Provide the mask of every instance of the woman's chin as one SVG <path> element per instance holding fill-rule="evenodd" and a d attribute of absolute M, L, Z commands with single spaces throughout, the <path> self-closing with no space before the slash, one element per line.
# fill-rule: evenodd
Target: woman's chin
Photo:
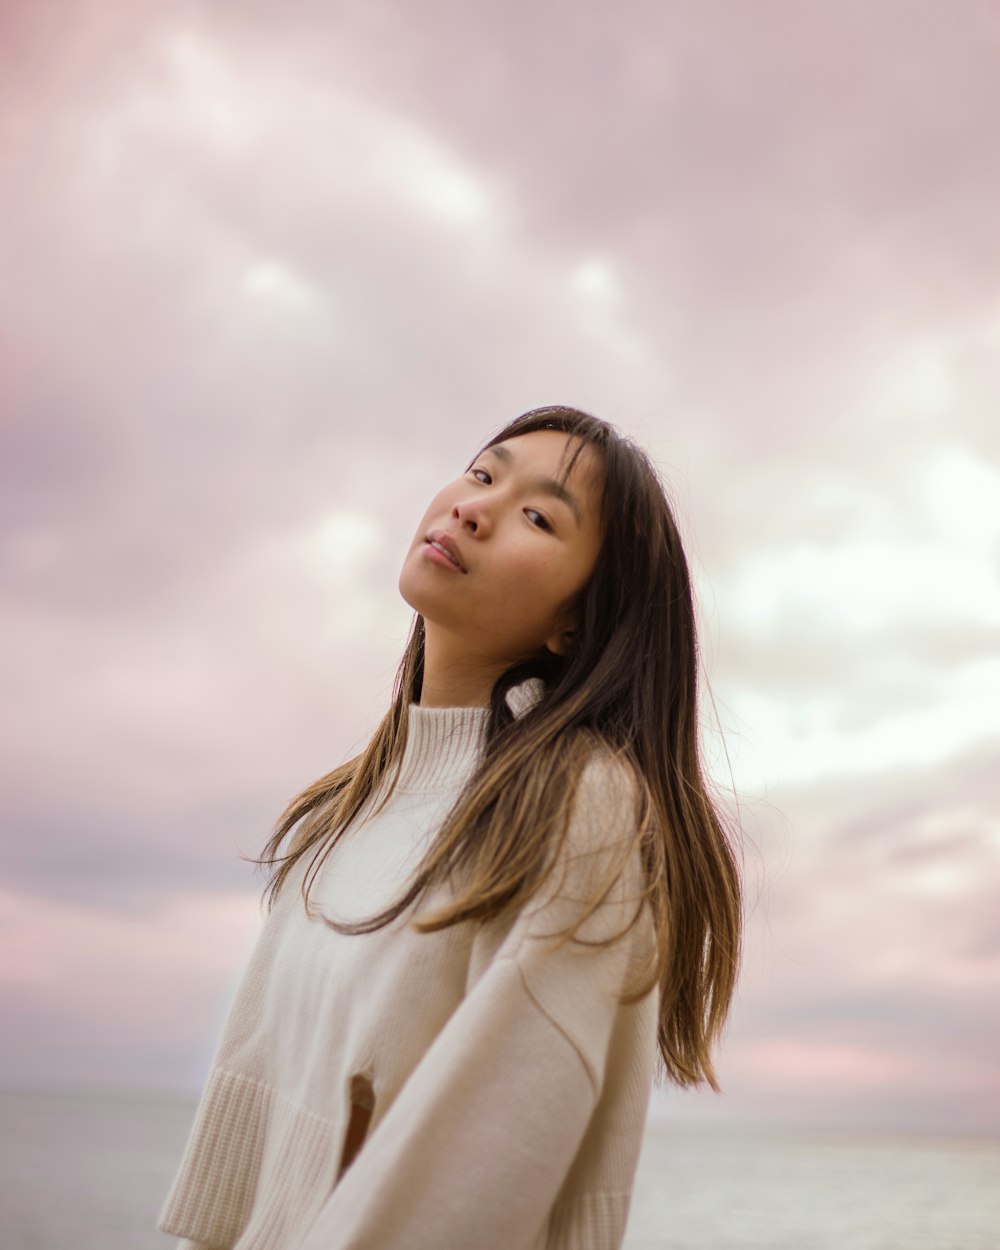
<path fill-rule="evenodd" d="M 449 608 L 453 616 L 457 606 L 452 595 L 447 594 L 447 570 L 443 578 L 440 571 L 421 559 L 418 551 L 411 554 L 403 566 L 398 581 L 398 590 L 405 602 L 414 610 L 429 620 L 436 620 L 440 617 L 449 615 Z"/>
<path fill-rule="evenodd" d="M 420 578 L 414 575 L 408 564 L 403 567 L 398 580 L 398 590 L 404 601 L 415 611 L 422 615 L 426 614 L 428 596 L 426 587 L 420 586 Z"/>

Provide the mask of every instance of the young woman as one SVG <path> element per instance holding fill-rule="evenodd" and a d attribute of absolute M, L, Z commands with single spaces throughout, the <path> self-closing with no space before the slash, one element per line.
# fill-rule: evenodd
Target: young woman
<path fill-rule="evenodd" d="M 699 767 L 696 708 L 697 656 L 691 586 L 678 533 L 659 481 L 645 456 L 604 422 L 572 408 L 535 409 L 509 424 L 431 502 L 405 558 L 398 586 L 416 614 L 388 712 L 365 750 L 307 788 L 284 812 L 261 860 L 270 866 L 269 914 L 227 1022 L 178 1176 L 161 1215 L 161 1227 L 203 1250 L 615 1250 L 622 1242 L 653 1081 L 716 1084 L 710 1057 L 729 1008 L 738 966 L 741 912 L 737 863 Z"/>

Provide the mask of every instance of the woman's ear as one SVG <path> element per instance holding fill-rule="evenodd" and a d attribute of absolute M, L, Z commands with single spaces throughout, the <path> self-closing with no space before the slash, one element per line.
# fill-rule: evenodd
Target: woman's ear
<path fill-rule="evenodd" d="M 575 631 L 572 629 L 566 629 L 553 634 L 546 642 L 546 649 L 555 654 L 561 656 L 565 656 L 569 651 L 572 645 Z"/>

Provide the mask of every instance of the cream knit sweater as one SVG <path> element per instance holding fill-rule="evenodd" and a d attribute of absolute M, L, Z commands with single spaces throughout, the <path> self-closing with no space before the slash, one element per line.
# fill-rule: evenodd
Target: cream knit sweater
<path fill-rule="evenodd" d="M 544 940 L 579 912 L 610 848 L 631 829 L 631 792 L 621 770 L 595 759 L 584 773 L 571 824 L 569 850 L 542 892 L 516 914 L 423 935 L 407 927 L 413 908 L 389 927 L 364 936 L 342 936 L 305 913 L 299 889 L 308 855 L 295 866 L 268 915 L 227 1020 L 178 1175 L 160 1214 L 160 1228 L 187 1240 L 188 1250 L 616 1250 L 622 1244 L 656 1059 L 658 990 L 624 1008 L 614 998 L 653 932 L 648 909 L 629 933 L 604 950 L 572 941 L 553 953 Z M 387 807 L 372 819 L 364 811 L 332 853 L 311 891 L 311 904 L 327 915 L 357 920 L 395 899 L 475 764 L 489 712 L 484 708 L 411 708 L 399 783 Z M 577 934 L 588 940 L 621 932 L 633 914 L 642 875 L 637 854 L 605 901 Z M 370 1089 L 371 1121 L 362 1150 L 337 1180 L 353 1090 Z"/>

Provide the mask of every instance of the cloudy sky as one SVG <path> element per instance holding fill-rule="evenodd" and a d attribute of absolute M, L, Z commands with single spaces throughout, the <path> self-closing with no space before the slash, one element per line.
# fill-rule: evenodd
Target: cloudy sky
<path fill-rule="evenodd" d="M 746 847 L 749 924 L 744 982 L 719 1070 L 727 1091 L 658 1097 L 656 1112 L 683 1118 L 991 1132 L 1000 1127 L 1000 824 L 996 760 L 1000 741 L 1000 147 L 1000 10 L 989 0 L 700 0 L 607 4 L 313 3 L 11 0 L 0 8 L 0 511 L 3 845 L 0 928 L 5 1085 L 197 1091 L 257 923 L 260 884 L 246 863 L 289 796 L 363 742 L 385 707 L 410 616 L 395 587 L 400 562 L 427 501 L 486 437 L 517 412 L 544 403 L 574 403 L 610 420 L 653 454 L 669 485 L 700 587 L 707 751 L 718 786 L 736 788 Z"/>

